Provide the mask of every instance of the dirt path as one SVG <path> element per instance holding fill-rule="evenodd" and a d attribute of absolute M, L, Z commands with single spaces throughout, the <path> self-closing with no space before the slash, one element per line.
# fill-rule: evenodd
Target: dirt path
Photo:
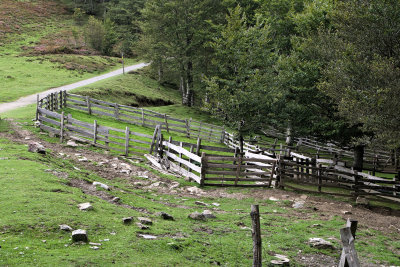
<path fill-rule="evenodd" d="M 41 94 L 46 95 L 57 91 L 64 90 L 68 91 L 73 89 L 91 84 L 101 80 L 120 75 L 124 72 L 122 68 L 99 76 L 98 76 L 78 82 L 71 84 L 51 89 L 40 93 Z M 5 112 L 36 103 L 37 98 L 37 94 L 33 94 L 25 97 L 21 97 L 21 98 L 15 101 L 7 103 L 0 104 L 0 114 Z M 142 68 L 148 65 L 148 63 L 141 63 L 134 65 L 125 67 L 125 72 L 127 72 L 138 69 Z"/>

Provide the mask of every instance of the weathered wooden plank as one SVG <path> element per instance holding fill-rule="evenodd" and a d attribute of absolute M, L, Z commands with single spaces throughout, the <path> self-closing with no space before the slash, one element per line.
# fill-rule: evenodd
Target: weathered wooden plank
<path fill-rule="evenodd" d="M 182 147 L 177 146 L 173 144 L 166 142 L 168 141 L 163 141 L 163 145 L 172 149 L 179 153 L 181 153 L 186 156 L 197 162 L 201 162 L 201 157 L 200 157 L 193 153 L 191 153 Z"/>
<path fill-rule="evenodd" d="M 58 114 L 60 113 L 50 111 L 43 108 L 38 108 L 39 113 L 44 115 L 52 117 L 57 119 L 61 119 L 61 114 Z"/>
<path fill-rule="evenodd" d="M 175 162 L 170 162 L 170 169 L 177 172 L 181 175 L 187 177 L 188 177 L 194 180 L 198 183 L 200 184 L 201 180 L 201 178 L 195 174 L 191 172 L 190 172 L 174 163 Z"/>
<path fill-rule="evenodd" d="M 74 105 L 67 103 L 66 107 L 69 108 L 71 108 L 81 110 L 86 112 L 88 111 L 86 107 L 82 107 Z"/>
<path fill-rule="evenodd" d="M 86 102 L 84 101 L 77 100 L 69 98 L 68 97 L 68 101 L 71 102 L 82 105 L 82 106 L 86 106 Z"/>
<path fill-rule="evenodd" d="M 59 134 L 60 133 L 60 129 L 58 129 L 42 124 L 40 125 L 40 129 L 45 131 L 52 132 L 56 134 Z"/>
<path fill-rule="evenodd" d="M 45 122 L 49 123 L 58 127 L 61 127 L 61 123 L 58 121 L 45 117 L 39 115 L 39 118 L 38 116 L 39 121 Z"/>
<path fill-rule="evenodd" d="M 239 178 L 237 181 L 243 182 L 241 181 L 250 182 L 268 182 L 269 180 L 269 178 Z M 208 181 L 236 181 L 236 180 L 236 178 L 217 177 L 216 177 L 206 177 L 205 180 Z"/>
<path fill-rule="evenodd" d="M 182 164 L 183 164 L 193 170 L 199 173 L 201 172 L 201 168 L 198 166 L 186 160 L 181 158 L 174 154 L 168 151 L 164 151 L 165 154 L 170 158 Z"/>

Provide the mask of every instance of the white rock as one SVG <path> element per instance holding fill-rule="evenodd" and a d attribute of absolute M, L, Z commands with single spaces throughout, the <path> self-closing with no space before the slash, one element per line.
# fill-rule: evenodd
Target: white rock
<path fill-rule="evenodd" d="M 89 160 L 85 157 L 81 157 L 83 158 L 79 158 L 78 161 L 81 162 L 86 162 Z"/>
<path fill-rule="evenodd" d="M 157 237 L 152 235 L 143 234 L 139 234 L 139 236 L 145 239 L 157 239 Z"/>
<path fill-rule="evenodd" d="M 303 208 L 305 203 L 304 201 L 297 201 L 291 206 L 296 209 Z"/>
<path fill-rule="evenodd" d="M 187 191 L 192 194 L 196 195 L 200 195 L 204 193 L 205 192 L 201 189 L 197 187 L 190 187 L 186 188 Z"/>
<path fill-rule="evenodd" d="M 212 203 L 212 205 L 215 205 L 213 206 L 219 207 L 221 205 L 218 203 Z"/>
<path fill-rule="evenodd" d="M 310 238 L 308 242 L 308 244 L 312 247 L 313 247 L 320 249 L 334 249 L 334 247 L 331 242 L 325 240 L 321 238 Z"/>
<path fill-rule="evenodd" d="M 59 225 L 60 229 L 60 230 L 69 231 L 73 231 L 73 229 L 69 226 L 65 224 L 61 224 L 63 225 Z"/>
<path fill-rule="evenodd" d="M 37 142 L 31 142 L 30 144 L 29 142 L 28 151 L 30 152 L 43 154 L 47 154 L 46 153 L 45 147 Z"/>
<path fill-rule="evenodd" d="M 71 140 L 68 140 L 66 144 L 67 146 L 74 147 L 78 147 L 78 146 L 75 141 Z"/>
<path fill-rule="evenodd" d="M 93 208 L 93 206 L 88 202 L 86 203 L 84 203 L 78 204 L 78 208 L 83 211 L 85 211 L 92 210 Z"/>
<path fill-rule="evenodd" d="M 204 210 L 202 213 L 205 217 L 209 219 L 213 219 L 217 217 L 209 210 Z"/>
<path fill-rule="evenodd" d="M 104 189 L 110 191 L 110 189 L 108 185 L 98 182 L 94 181 L 96 182 L 93 182 L 94 187 L 95 186 L 99 186 Z"/>
<path fill-rule="evenodd" d="M 269 200 L 272 201 L 278 201 L 280 200 L 274 197 L 270 197 Z"/>

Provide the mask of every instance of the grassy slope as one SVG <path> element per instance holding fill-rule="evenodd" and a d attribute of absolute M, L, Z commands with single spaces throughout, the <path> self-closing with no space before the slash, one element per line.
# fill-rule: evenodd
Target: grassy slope
<path fill-rule="evenodd" d="M 44 47 L 50 50 L 56 46 L 57 42 L 70 42 L 70 31 L 73 27 L 82 35 L 82 28 L 75 28 L 71 16 L 63 12 L 63 8 L 57 5 L 45 13 L 41 9 L 36 12 L 30 11 L 48 5 L 54 5 L 55 1 L 36 1 L 22 2 L 11 0 L 0 1 L 0 21 L 4 21 L 10 25 L 18 25 L 17 29 L 0 29 L 0 33 L 7 32 L 7 34 L 0 35 L 0 102 L 7 102 L 18 99 L 19 97 L 43 91 L 47 89 L 71 83 L 95 76 L 102 72 L 121 67 L 118 59 L 95 56 L 88 56 L 53 54 L 42 55 L 29 53 L 36 47 Z M 14 16 L 19 17 L 12 21 L 8 18 Z M 126 64 L 130 64 L 134 61 L 128 59 Z M 45 43 L 48 39 L 53 40 L 49 43 Z"/>

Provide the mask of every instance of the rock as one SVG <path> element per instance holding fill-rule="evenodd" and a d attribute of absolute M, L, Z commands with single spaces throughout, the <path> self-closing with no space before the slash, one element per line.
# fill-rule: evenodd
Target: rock
<path fill-rule="evenodd" d="M 197 205 L 203 206 L 207 206 L 209 205 L 201 201 L 195 201 L 196 206 Z"/>
<path fill-rule="evenodd" d="M 269 200 L 272 201 L 278 201 L 280 200 L 274 197 L 270 197 Z"/>
<path fill-rule="evenodd" d="M 274 256 L 276 259 L 270 261 L 270 262 L 272 265 L 273 266 L 290 266 L 290 261 L 287 256 L 282 255 L 278 254 L 275 254 Z"/>
<path fill-rule="evenodd" d="M 139 236 L 145 239 L 157 239 L 157 237 L 152 235 L 143 234 L 139 234 Z"/>
<path fill-rule="evenodd" d="M 28 136 L 23 139 L 28 140 L 32 139 Z"/>
<path fill-rule="evenodd" d="M 31 142 L 33 143 L 29 143 L 28 150 L 30 152 L 35 153 L 46 154 L 46 151 L 44 146 L 36 142 Z"/>
<path fill-rule="evenodd" d="M 85 157 L 81 157 L 83 158 L 79 158 L 78 161 L 81 162 L 86 162 L 89 160 Z"/>
<path fill-rule="evenodd" d="M 171 191 L 173 189 L 179 187 L 180 183 L 178 182 L 172 182 L 170 186 L 169 187 Z"/>
<path fill-rule="evenodd" d="M 343 211 L 341 212 L 345 215 L 349 215 L 353 213 L 350 211 Z"/>
<path fill-rule="evenodd" d="M 305 203 L 304 201 L 296 201 L 292 206 L 293 208 L 298 209 L 303 208 Z"/>
<path fill-rule="evenodd" d="M 120 198 L 118 197 L 114 197 L 111 201 L 116 203 L 120 201 Z"/>
<path fill-rule="evenodd" d="M 305 200 L 309 197 L 306 195 L 302 195 L 301 194 L 300 199 Z"/>
<path fill-rule="evenodd" d="M 72 232 L 72 241 L 75 242 L 88 242 L 88 238 L 86 230 L 79 229 Z"/>
<path fill-rule="evenodd" d="M 189 187 L 185 189 L 191 194 L 196 195 L 200 195 L 204 193 L 205 192 L 201 189 L 197 187 Z"/>
<path fill-rule="evenodd" d="M 167 220 L 174 220 L 173 216 L 172 216 L 167 213 L 163 212 L 159 212 L 157 213 L 156 214 L 156 215 L 161 217 L 162 219 Z"/>
<path fill-rule="evenodd" d="M 202 213 L 205 217 L 209 219 L 213 219 L 217 217 L 209 210 L 204 210 Z"/>
<path fill-rule="evenodd" d="M 131 171 L 132 170 L 123 169 L 118 172 L 120 173 L 124 173 L 129 175 Z"/>
<path fill-rule="evenodd" d="M 10 158 L 6 157 L 1 157 L 0 160 L 8 160 Z"/>
<path fill-rule="evenodd" d="M 320 224 L 314 224 L 310 227 L 315 228 L 320 228 L 323 226 Z"/>
<path fill-rule="evenodd" d="M 308 242 L 308 244 L 312 247 L 319 249 L 335 249 L 335 248 L 332 244 L 332 243 L 321 238 L 310 238 Z"/>
<path fill-rule="evenodd" d="M 212 203 L 212 205 L 215 205 L 213 206 L 219 207 L 221 205 L 218 203 Z"/>
<path fill-rule="evenodd" d="M 136 225 L 137 225 L 139 229 L 144 230 L 145 230 L 149 229 L 149 226 L 144 225 L 141 223 L 136 223 Z"/>
<path fill-rule="evenodd" d="M 145 225 L 152 225 L 152 223 L 151 219 L 144 217 L 138 217 L 138 219 L 140 222 L 141 223 Z"/>
<path fill-rule="evenodd" d="M 101 246 L 102 244 L 101 243 L 97 243 L 89 242 L 89 245 L 94 246 Z"/>
<path fill-rule="evenodd" d="M 61 230 L 71 232 L 69 231 L 73 231 L 73 229 L 69 226 L 65 224 L 61 224 L 63 225 L 59 225 L 60 229 Z"/>
<path fill-rule="evenodd" d="M 369 202 L 367 198 L 360 196 L 358 196 L 356 200 L 356 204 L 359 205 L 369 205 Z"/>
<path fill-rule="evenodd" d="M 77 145 L 76 142 L 72 140 L 68 140 L 66 144 L 67 146 L 72 147 L 78 147 L 78 143 Z"/>
<path fill-rule="evenodd" d="M 93 208 L 93 206 L 88 202 L 86 203 L 84 203 L 78 204 L 78 208 L 83 211 L 85 211 L 92 210 Z"/>
<path fill-rule="evenodd" d="M 98 250 L 100 248 L 97 246 L 90 246 L 90 248 L 94 250 Z"/>
<path fill-rule="evenodd" d="M 202 213 L 196 212 L 194 212 L 188 215 L 188 216 L 190 219 L 197 220 L 205 221 L 206 220 L 206 216 Z"/>
<path fill-rule="evenodd" d="M 99 186 L 104 189 L 110 191 L 110 189 L 108 185 L 98 182 L 94 181 L 96 182 L 93 182 L 94 187 L 95 186 Z"/>
<path fill-rule="evenodd" d="M 52 132 L 50 132 L 48 133 L 49 137 L 53 138 L 56 137 L 56 134 Z"/>
<path fill-rule="evenodd" d="M 73 167 L 75 170 L 80 171 L 80 169 L 74 166 Z"/>
<path fill-rule="evenodd" d="M 130 165 L 129 165 L 125 163 L 120 163 L 120 167 L 123 169 L 131 171 L 132 170 Z"/>
<path fill-rule="evenodd" d="M 124 224 L 128 224 L 132 223 L 133 219 L 133 217 L 126 217 L 122 219 Z"/>

